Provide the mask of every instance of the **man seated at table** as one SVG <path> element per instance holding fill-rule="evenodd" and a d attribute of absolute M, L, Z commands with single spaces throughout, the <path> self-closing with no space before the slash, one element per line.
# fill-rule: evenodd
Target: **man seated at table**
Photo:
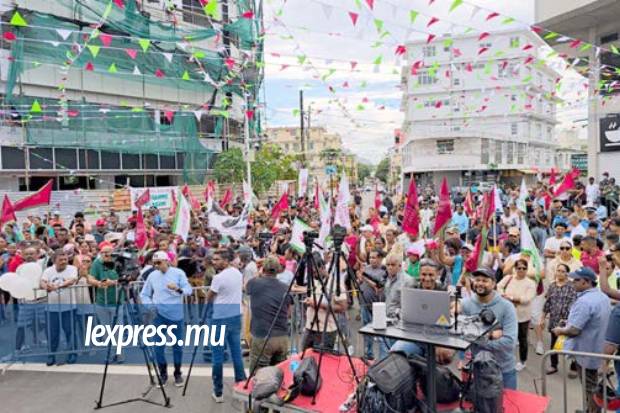
<path fill-rule="evenodd" d="M 427 290 L 442 290 L 441 284 L 439 280 L 439 264 L 430 259 L 424 259 L 420 261 L 419 280 L 414 280 L 407 276 L 402 288 L 415 288 Z M 425 346 L 412 342 L 399 340 L 391 347 L 390 352 L 401 352 L 408 356 L 418 355 L 423 357 L 425 354 Z M 454 350 L 440 347 L 436 348 L 436 359 L 439 364 L 447 364 L 451 362 L 455 352 Z"/>
<path fill-rule="evenodd" d="M 483 309 L 490 309 L 494 314 L 498 326 L 486 338 L 480 339 L 471 347 L 474 357 L 479 350 L 485 350 L 492 353 L 502 370 L 504 388 L 517 389 L 516 359 L 514 353 L 517 341 L 517 329 L 518 325 L 515 307 L 511 302 L 504 298 L 495 290 L 496 284 L 495 271 L 487 268 L 479 268 L 472 272 L 474 295 L 463 300 L 461 304 L 461 313 L 470 316 L 475 316 L 480 314 Z"/>

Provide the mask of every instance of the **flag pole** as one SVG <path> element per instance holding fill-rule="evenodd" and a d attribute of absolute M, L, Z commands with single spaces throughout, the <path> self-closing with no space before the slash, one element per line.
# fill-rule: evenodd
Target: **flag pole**
<path fill-rule="evenodd" d="M 494 252 L 498 251 L 497 250 L 497 246 L 498 239 L 497 241 L 498 236 L 496 228 L 496 215 L 495 211 L 493 211 L 492 222 L 493 228 Z"/>

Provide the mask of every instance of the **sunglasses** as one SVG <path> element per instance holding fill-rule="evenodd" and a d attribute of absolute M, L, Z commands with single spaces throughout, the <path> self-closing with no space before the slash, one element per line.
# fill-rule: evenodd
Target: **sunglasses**
<path fill-rule="evenodd" d="M 154 260 L 153 265 L 158 265 L 162 264 L 163 261 L 155 261 Z"/>
<path fill-rule="evenodd" d="M 571 247 L 561 247 L 558 249 L 566 251 L 571 250 Z"/>
<path fill-rule="evenodd" d="M 522 266 L 520 267 L 516 267 L 517 270 L 527 270 L 527 267 L 522 267 Z"/>

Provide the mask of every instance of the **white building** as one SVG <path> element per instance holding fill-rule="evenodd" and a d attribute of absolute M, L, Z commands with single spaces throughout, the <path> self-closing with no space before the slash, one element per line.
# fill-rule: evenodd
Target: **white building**
<path fill-rule="evenodd" d="M 51 178 L 55 180 L 55 189 L 105 189 L 128 183 L 132 186 L 168 186 L 190 181 L 186 176 L 202 176 L 213 166 L 216 154 L 234 145 L 243 146 L 245 102 L 241 93 L 222 89 L 221 85 L 228 86 L 226 65 L 234 65 L 254 85 L 259 85 L 262 75 L 256 65 L 255 46 L 240 46 L 241 40 L 226 27 L 253 21 L 242 17 L 242 6 L 234 0 L 219 1 L 212 17 L 206 16 L 199 0 L 125 0 L 119 3 L 102 0 L 14 0 L 1 2 L 2 32 L 17 34 L 12 43 L 3 38 L 0 48 L 0 87 L 2 91 L 2 115 L 0 121 L 0 190 L 34 190 Z M 149 128 L 134 127 L 132 132 L 119 128 L 91 134 L 87 131 L 77 144 L 69 145 L 66 137 L 81 133 L 77 119 L 83 116 L 86 122 L 96 123 L 96 117 L 105 118 L 105 110 L 122 112 L 118 119 L 144 116 Z M 33 57 L 25 57 L 26 69 L 14 80 L 10 81 L 15 46 L 23 39 L 25 45 L 43 45 L 60 57 L 42 56 L 39 64 L 33 64 Z M 71 112 L 66 123 L 51 124 L 50 118 L 66 116 L 56 111 L 62 98 L 77 109 L 73 121 Z M 41 104 L 45 122 L 16 122 L 11 118 L 28 119 L 30 105 L 35 99 Z M 177 115 L 188 119 L 188 128 L 166 135 Z M 212 61 L 222 63 L 221 78 L 211 71 L 211 79 L 206 74 Z M 28 27 L 20 27 L 11 23 L 17 9 Z M 195 39 L 181 37 L 184 32 L 206 34 Z M 89 36 L 92 28 L 100 24 L 99 37 Z M 72 56 L 78 56 L 67 69 L 63 68 L 64 60 L 71 61 Z M 10 96 L 5 93 L 9 82 L 14 82 Z M 105 139 L 116 139 L 117 144 L 105 145 Z M 214 111 L 225 107 L 225 116 Z M 40 26 L 45 18 L 51 27 Z M 108 4 L 113 8 L 111 13 L 104 11 Z M 151 37 L 145 48 L 143 37 Z M 187 143 L 188 136 L 193 136 L 191 147 Z M 15 104 L 14 99 L 29 102 Z M 247 2 L 248 6 L 254 8 L 254 2 Z"/>
<path fill-rule="evenodd" d="M 532 174 L 538 169 L 549 170 L 554 164 L 554 132 L 556 114 L 555 81 L 559 74 L 544 65 L 537 64 L 538 49 L 545 43 L 533 33 L 525 31 L 505 31 L 491 34 L 480 40 L 478 34 L 451 38 L 447 36 L 437 38 L 429 44 L 425 41 L 418 41 L 407 44 L 407 65 L 404 69 L 402 81 L 404 93 L 401 108 L 406 113 L 402 129 L 405 140 L 402 171 L 406 182 L 413 173 L 417 180 L 437 184 L 445 175 L 451 185 L 464 185 L 472 181 L 493 180 L 499 177 L 520 177 L 523 173 Z"/>
<path fill-rule="evenodd" d="M 584 82 L 588 87 L 587 111 L 588 115 L 587 130 L 588 134 L 587 155 L 587 168 L 589 176 L 601 178 L 603 172 L 609 172 L 611 176 L 620 177 L 620 162 L 618 162 L 620 150 L 620 101 L 617 97 L 620 81 L 617 70 L 620 66 L 620 57 L 613 51 L 613 47 L 620 47 L 620 22 L 618 18 L 620 11 L 620 3 L 612 0 L 572 0 L 568 1 L 546 0 L 536 0 L 535 15 L 537 24 L 542 30 L 543 37 L 552 31 L 560 35 L 547 37 L 548 43 L 559 53 L 567 58 L 585 77 Z M 575 40 L 579 40 L 579 47 L 574 47 Z M 589 47 L 581 47 L 587 44 L 594 45 Z"/>

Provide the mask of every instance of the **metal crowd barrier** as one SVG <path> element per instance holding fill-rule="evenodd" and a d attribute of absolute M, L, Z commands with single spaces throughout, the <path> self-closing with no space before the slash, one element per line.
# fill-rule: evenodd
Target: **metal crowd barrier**
<path fill-rule="evenodd" d="M 578 356 L 583 357 L 588 357 L 600 359 L 602 363 L 608 363 L 611 361 L 620 362 L 620 355 L 607 355 L 603 354 L 563 350 L 552 350 L 545 353 L 542 358 L 541 366 L 542 388 L 542 395 L 547 397 L 547 389 L 546 360 L 552 355 L 556 355 L 561 356 L 561 368 L 562 378 L 563 412 L 568 413 L 568 402 L 567 377 L 566 361 L 567 357 L 573 358 Z M 581 369 L 581 376 L 580 378 L 582 398 L 582 412 L 588 412 L 587 399 L 585 369 Z M 603 411 L 607 412 L 608 398 L 607 387 L 605 384 L 603 394 L 604 407 Z M 573 411 L 574 406 L 571 406 L 571 411 Z"/>

